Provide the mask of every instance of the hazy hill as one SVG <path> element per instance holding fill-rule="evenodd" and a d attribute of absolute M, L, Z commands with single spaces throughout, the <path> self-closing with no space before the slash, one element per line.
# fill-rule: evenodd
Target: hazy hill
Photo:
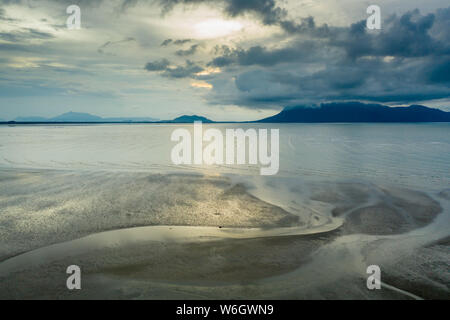
<path fill-rule="evenodd" d="M 20 122 L 148 122 L 157 121 L 158 119 L 147 117 L 122 117 L 108 118 L 104 118 L 86 113 L 68 112 L 53 118 L 35 117 L 18 117 L 13 121 Z"/>
<path fill-rule="evenodd" d="M 103 121 L 102 117 L 92 115 L 87 113 L 68 112 L 53 118 L 48 119 L 53 122 L 96 122 Z"/>
<path fill-rule="evenodd" d="M 151 122 L 158 121 L 159 119 L 148 117 L 116 117 L 112 118 L 103 118 L 103 121 L 112 122 Z"/>
<path fill-rule="evenodd" d="M 18 117 L 13 121 L 20 122 L 37 122 L 48 121 L 49 119 L 42 117 Z"/>

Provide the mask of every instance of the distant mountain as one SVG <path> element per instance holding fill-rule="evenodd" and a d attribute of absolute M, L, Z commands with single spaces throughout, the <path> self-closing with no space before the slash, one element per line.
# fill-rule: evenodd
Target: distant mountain
<path fill-rule="evenodd" d="M 117 117 L 113 118 L 103 118 L 103 121 L 112 122 L 154 122 L 159 120 L 159 119 L 148 117 Z"/>
<path fill-rule="evenodd" d="M 54 122 L 97 122 L 104 121 L 103 118 L 86 113 L 68 112 L 53 118 L 50 118 L 49 121 Z"/>
<path fill-rule="evenodd" d="M 348 103 L 328 103 L 315 107 L 310 107 L 302 106 L 285 108 L 277 115 L 263 119 L 257 122 L 267 122 L 265 123 L 278 122 L 309 123 L 334 122 L 450 122 L 450 112 L 445 112 L 441 110 L 418 105 L 412 105 L 408 107 L 390 107 L 378 104 L 367 104 L 356 102 Z"/>
<path fill-rule="evenodd" d="M 48 121 L 48 119 L 43 117 L 18 117 L 13 121 L 20 122 L 39 122 Z"/>
<path fill-rule="evenodd" d="M 16 122 L 150 122 L 157 121 L 158 119 L 147 117 L 124 117 L 108 118 L 104 118 L 86 113 L 68 112 L 53 118 L 35 117 L 19 117 L 14 120 Z"/>
<path fill-rule="evenodd" d="M 192 123 L 196 121 L 200 121 L 204 123 L 213 123 L 213 121 L 204 117 L 195 115 L 190 116 L 186 115 L 185 115 L 178 117 L 171 121 L 168 122 L 179 123 Z"/>

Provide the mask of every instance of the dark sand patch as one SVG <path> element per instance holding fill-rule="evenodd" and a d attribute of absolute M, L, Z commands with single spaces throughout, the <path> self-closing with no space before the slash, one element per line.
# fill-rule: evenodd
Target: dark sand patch
<path fill-rule="evenodd" d="M 450 236 L 444 238 L 434 242 L 427 246 L 427 247 L 431 247 L 437 245 L 446 246 L 450 248 Z"/>
<path fill-rule="evenodd" d="M 367 202 L 374 191 L 367 184 L 357 183 L 335 183 L 323 184 L 323 183 L 313 187 L 311 199 L 312 200 L 328 203 L 334 205 L 335 207 L 332 211 L 332 215 L 336 217 L 342 215 L 359 206 Z"/>
<path fill-rule="evenodd" d="M 388 235 L 404 233 L 428 225 L 442 210 L 440 204 L 425 193 L 408 189 L 394 188 L 386 189 L 374 187 L 372 189 L 367 186 L 363 188 L 358 184 L 342 184 L 344 185 L 337 184 L 340 188 L 334 189 L 327 195 L 326 193 L 316 194 L 312 197 L 317 201 L 325 202 L 337 205 L 332 211 L 332 216 L 345 216 L 345 222 L 342 230 L 344 234 L 359 233 L 374 235 Z M 364 206 L 372 197 L 374 204 Z"/>
<path fill-rule="evenodd" d="M 186 285 L 216 286 L 237 284 L 245 286 L 261 279 L 286 273 L 294 270 L 309 260 L 312 252 L 335 237 L 335 233 L 299 237 L 295 236 L 253 239 L 230 240 L 196 243 L 177 243 L 149 242 L 122 248 L 108 249 L 86 255 L 72 257 L 28 270 L 12 273 L 6 278 L 0 278 L 0 299 L 37 299 L 73 298 L 74 293 L 65 289 L 66 274 L 65 269 L 68 265 L 75 264 L 81 266 L 83 279 L 102 276 L 122 281 L 137 281 L 141 283 L 148 281 Z M 92 298 L 103 290 L 84 280 L 81 292 L 74 294 Z M 123 298 L 112 292 L 104 292 L 109 298 Z"/>
<path fill-rule="evenodd" d="M 354 211 L 347 216 L 343 228 L 344 234 L 361 233 L 375 235 L 397 234 L 410 230 L 409 226 L 403 216 L 394 209 L 382 203 L 376 205 L 362 208 Z"/>
<path fill-rule="evenodd" d="M 425 299 L 429 299 L 450 300 L 450 252 L 447 239 L 447 244 L 439 244 L 440 241 L 429 246 L 417 248 L 410 252 L 405 252 L 394 257 L 387 262 L 380 264 L 383 282 L 414 294 Z M 369 259 L 369 263 L 377 264 L 377 258 L 374 256 Z"/>
<path fill-rule="evenodd" d="M 231 240 L 203 243 L 197 243 L 174 245 L 165 245 L 157 250 L 143 247 L 136 248 L 134 257 L 138 262 L 130 264 L 124 256 L 124 264 L 112 267 L 99 268 L 98 272 L 116 276 L 138 279 L 147 279 L 185 283 L 215 284 L 220 283 L 244 283 L 285 273 L 294 270 L 309 259 L 310 253 L 329 240 L 331 236 L 324 235 L 320 236 L 282 237 L 255 239 Z"/>
<path fill-rule="evenodd" d="M 447 189 L 442 191 L 437 195 L 440 197 L 447 200 L 450 200 L 450 189 Z"/>
<path fill-rule="evenodd" d="M 383 190 L 386 194 L 386 200 L 392 203 L 395 207 L 403 212 L 404 216 L 409 222 L 417 227 L 422 227 L 430 223 L 442 210 L 442 209 L 439 203 L 426 194 L 422 192 L 406 189 L 392 188 L 388 190 Z"/>

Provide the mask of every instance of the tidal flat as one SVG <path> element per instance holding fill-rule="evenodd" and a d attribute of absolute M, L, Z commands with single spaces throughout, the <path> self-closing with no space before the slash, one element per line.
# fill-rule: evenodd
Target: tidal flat
<path fill-rule="evenodd" d="M 54 170 L 2 170 L 0 192 L 0 251 L 0 299 L 130 299 L 208 298 L 215 299 L 247 298 L 294 299 L 374 299 L 449 298 L 448 243 L 448 202 L 443 191 L 435 195 L 405 188 L 383 186 L 361 182 L 309 181 L 297 179 L 269 179 L 268 187 L 282 190 L 281 185 L 289 190 L 290 200 L 281 205 L 263 197 L 268 192 L 253 182 L 220 175 L 185 174 L 155 174 L 132 172 L 77 172 Z M 372 291 L 366 288 L 366 267 L 371 264 L 381 265 L 385 287 Z M 65 285 L 68 265 L 79 265 L 82 271 L 82 290 L 68 291 Z"/>
<path fill-rule="evenodd" d="M 170 161 L 172 132 L 179 127 L 193 131 L 193 125 L 72 125 L 0 126 L 0 299 L 7 299 L 371 299 L 449 299 L 450 259 L 448 252 L 448 238 L 450 234 L 450 124 L 227 124 L 204 124 L 205 129 L 213 127 L 225 132 L 228 128 L 280 129 L 280 170 L 275 176 L 260 176 L 260 166 L 249 165 L 176 166 Z M 381 290 L 368 290 L 367 285 L 367 268 L 373 264 L 381 267 Z M 66 268 L 77 264 L 81 270 L 81 290 L 68 290 Z"/>

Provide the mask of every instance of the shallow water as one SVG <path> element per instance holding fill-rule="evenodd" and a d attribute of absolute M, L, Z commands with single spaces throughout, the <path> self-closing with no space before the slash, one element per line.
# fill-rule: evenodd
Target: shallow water
<path fill-rule="evenodd" d="M 203 124 L 204 130 L 208 128 L 217 128 L 223 131 L 227 128 L 275 128 L 280 130 L 280 173 L 276 176 L 300 176 L 325 177 L 332 180 L 343 179 L 361 179 L 372 182 L 385 182 L 405 185 L 423 190 L 449 188 L 450 174 L 450 123 L 426 124 Z M 259 174 L 259 166 L 250 165 L 218 166 L 174 166 L 170 159 L 170 150 L 176 143 L 170 140 L 171 133 L 177 128 L 186 128 L 192 131 L 192 125 L 174 125 L 153 124 L 149 125 L 76 125 L 54 126 L 0 126 L 0 168 L 38 168 L 86 170 L 119 170 L 163 172 L 180 171 L 193 171 L 211 174 L 228 173 L 251 176 Z"/>

